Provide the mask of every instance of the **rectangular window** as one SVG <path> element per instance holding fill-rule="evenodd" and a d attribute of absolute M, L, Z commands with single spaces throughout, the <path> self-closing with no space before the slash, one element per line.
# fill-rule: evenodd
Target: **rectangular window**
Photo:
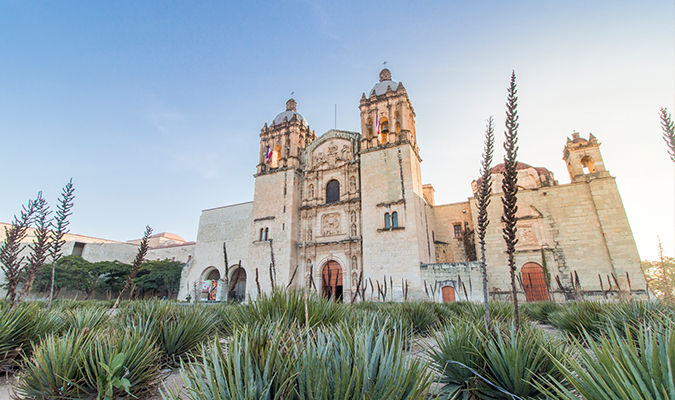
<path fill-rule="evenodd" d="M 85 243 L 75 242 L 72 253 L 72 255 L 81 257 L 82 256 L 85 245 Z"/>
<path fill-rule="evenodd" d="M 462 236 L 462 229 L 461 225 L 453 225 L 454 233 L 454 237 L 456 237 L 457 238 Z"/>

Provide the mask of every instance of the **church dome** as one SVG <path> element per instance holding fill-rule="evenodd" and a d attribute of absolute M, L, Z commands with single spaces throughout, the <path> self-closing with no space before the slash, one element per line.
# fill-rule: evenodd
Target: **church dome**
<path fill-rule="evenodd" d="M 305 126 L 308 125 L 307 121 L 302 115 L 297 112 L 297 102 L 292 98 L 287 101 L 286 106 L 286 111 L 279 113 L 274 119 L 272 125 L 278 125 L 283 123 L 284 119 L 291 121 L 295 115 L 304 127 Z"/>
<path fill-rule="evenodd" d="M 369 97 L 374 94 L 379 96 L 385 93 L 390 87 L 393 92 L 398 88 L 399 83 L 391 79 L 391 72 L 385 67 L 380 73 L 380 82 L 375 85 L 370 92 Z"/>

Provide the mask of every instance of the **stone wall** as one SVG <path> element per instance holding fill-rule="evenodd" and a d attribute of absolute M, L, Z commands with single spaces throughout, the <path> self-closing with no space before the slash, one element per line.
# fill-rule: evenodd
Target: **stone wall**
<path fill-rule="evenodd" d="M 455 301 L 483 301 L 482 278 L 480 267 L 480 262 L 472 262 L 441 263 L 427 264 L 421 264 L 420 269 L 423 283 L 426 283 L 427 289 L 425 292 L 430 295 L 426 298 L 438 302 L 443 302 L 441 290 L 443 286 L 450 286 L 455 289 Z"/>

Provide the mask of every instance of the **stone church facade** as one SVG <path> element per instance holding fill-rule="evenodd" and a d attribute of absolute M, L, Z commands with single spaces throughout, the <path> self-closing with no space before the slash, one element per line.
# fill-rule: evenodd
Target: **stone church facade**
<path fill-rule="evenodd" d="M 378 299 L 378 288 L 388 287 L 387 300 L 410 299 L 455 300 L 481 300 L 482 287 L 473 232 L 477 211 L 474 197 L 459 203 L 435 205 L 433 186 L 422 184 L 420 151 L 417 145 L 414 108 L 402 83 L 393 82 L 389 69 L 380 72 L 380 81 L 359 101 L 361 132 L 331 130 L 318 137 L 298 110 L 296 101 L 290 98 L 284 111 L 261 129 L 259 162 L 256 168 L 254 201 L 202 211 L 197 239 L 182 278 L 179 299 L 200 297 L 221 300 L 225 298 L 251 299 L 276 287 L 311 290 L 350 301 L 359 286 L 365 299 Z M 564 299 L 574 295 L 612 297 L 630 295 L 644 298 L 648 295 L 638 253 L 614 179 L 604 167 L 597 139 L 591 135 L 587 141 L 575 133 L 565 144 L 564 157 L 572 183 L 559 185 L 549 170 L 518 164 L 518 242 L 516 257 L 522 299 L 531 301 L 543 296 Z M 493 198 L 489 209 L 490 223 L 487 236 L 487 259 L 490 294 L 495 298 L 505 297 L 510 285 L 505 247 L 501 235 L 501 164 L 493 168 Z M 230 287 L 224 287 L 226 270 Z M 224 246 L 229 266 L 224 266 Z"/>

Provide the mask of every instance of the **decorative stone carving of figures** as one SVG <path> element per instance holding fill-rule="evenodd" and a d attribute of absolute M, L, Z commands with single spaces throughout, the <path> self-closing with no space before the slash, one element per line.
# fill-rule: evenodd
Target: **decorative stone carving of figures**
<path fill-rule="evenodd" d="M 348 145 L 344 145 L 341 152 L 342 154 L 342 159 L 346 161 L 348 161 L 352 159 L 352 152 Z"/>
<path fill-rule="evenodd" d="M 352 279 L 352 287 L 355 291 L 357 284 L 358 286 L 358 267 L 357 260 L 356 256 L 353 256 L 351 261 Z"/>
<path fill-rule="evenodd" d="M 357 235 L 357 231 L 356 224 L 352 224 L 351 227 L 351 236 L 354 237 Z"/>
<path fill-rule="evenodd" d="M 352 193 L 356 192 L 356 179 L 353 175 L 351 178 L 350 176 L 349 182 L 350 192 Z"/>
<path fill-rule="evenodd" d="M 310 242 L 312 241 L 312 230 L 310 227 L 307 232 L 307 241 Z"/>
<path fill-rule="evenodd" d="M 356 212 L 354 211 L 351 212 L 350 222 L 355 223 L 356 221 Z"/>
<path fill-rule="evenodd" d="M 311 278 L 312 274 L 312 263 L 311 259 L 309 259 L 307 260 L 305 276 L 306 287 L 310 287 Z"/>
<path fill-rule="evenodd" d="M 312 184 L 311 183 L 308 187 L 308 199 L 313 199 L 314 197 L 314 185 Z"/>

